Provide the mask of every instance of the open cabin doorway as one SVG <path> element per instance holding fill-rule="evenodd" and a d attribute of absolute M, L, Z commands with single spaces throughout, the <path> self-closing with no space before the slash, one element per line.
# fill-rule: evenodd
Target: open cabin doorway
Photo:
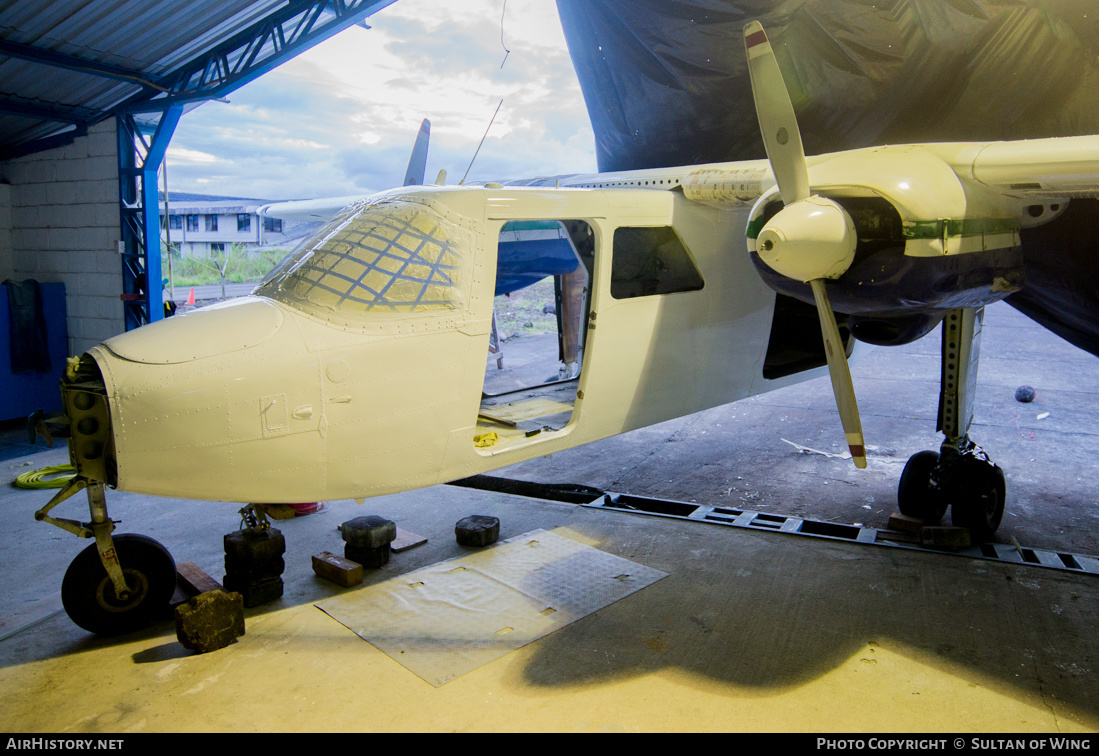
<path fill-rule="evenodd" d="M 591 225 L 579 220 L 520 220 L 504 223 L 499 235 L 493 320 L 474 445 L 487 453 L 528 441 L 536 442 L 567 426 L 573 418 L 578 387 L 584 361 L 595 244 Z"/>

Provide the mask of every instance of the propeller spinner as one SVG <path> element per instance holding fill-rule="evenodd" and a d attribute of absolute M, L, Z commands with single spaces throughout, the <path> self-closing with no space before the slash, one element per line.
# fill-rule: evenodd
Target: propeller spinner
<path fill-rule="evenodd" d="M 833 390 L 849 448 L 856 466 L 866 468 L 865 447 L 853 384 L 837 322 L 825 289 L 825 279 L 837 278 L 845 272 L 853 260 L 857 238 L 851 218 L 841 206 L 826 198 L 811 196 L 804 150 L 792 103 L 770 44 L 761 24 L 754 21 L 744 27 L 744 39 L 755 106 L 766 150 L 784 206 L 761 230 L 757 239 L 757 249 L 761 259 L 781 275 L 810 284 L 820 319 L 823 339 Z"/>

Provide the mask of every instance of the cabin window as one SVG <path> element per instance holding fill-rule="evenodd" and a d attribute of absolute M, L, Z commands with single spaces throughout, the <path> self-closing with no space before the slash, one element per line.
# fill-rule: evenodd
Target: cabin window
<path fill-rule="evenodd" d="M 702 276 L 686 248 L 672 227 L 621 227 L 616 229 L 613 236 L 611 294 L 616 299 L 621 299 L 699 290 L 704 286 Z"/>
<path fill-rule="evenodd" d="M 404 200 L 388 200 L 369 205 L 354 207 L 336 216 L 284 260 L 260 287 L 259 293 L 323 316 L 336 311 L 348 315 L 381 312 L 414 313 L 457 309 L 465 305 L 467 283 L 463 260 L 469 240 L 462 228 L 423 204 Z"/>
<path fill-rule="evenodd" d="M 251 215 L 246 213 L 242 214 L 237 214 L 237 232 L 247 232 L 251 230 Z"/>
<path fill-rule="evenodd" d="M 208 232 L 214 232 L 218 231 L 218 215 L 205 215 L 205 230 Z"/>

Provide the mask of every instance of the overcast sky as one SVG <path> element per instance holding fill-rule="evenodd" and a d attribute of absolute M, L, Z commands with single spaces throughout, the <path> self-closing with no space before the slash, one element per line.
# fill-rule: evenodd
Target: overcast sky
<path fill-rule="evenodd" d="M 469 181 L 596 171 L 594 138 L 553 0 L 507 0 L 502 43 L 500 22 L 505 0 L 400 0 L 366 20 L 372 29 L 350 28 L 229 95 L 230 103 L 209 102 L 183 116 L 167 152 L 169 191 L 271 199 L 292 199 L 367 194 L 401 184 L 420 120 L 430 118 L 432 131 L 426 179 L 431 182 L 443 167 L 451 184 L 459 182 L 501 99 L 503 103 L 470 174 Z"/>

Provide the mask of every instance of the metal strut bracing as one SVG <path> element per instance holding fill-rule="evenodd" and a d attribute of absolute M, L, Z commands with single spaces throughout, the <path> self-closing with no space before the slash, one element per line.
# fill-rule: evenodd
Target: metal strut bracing
<path fill-rule="evenodd" d="M 128 114 L 120 116 L 117 121 L 120 197 L 121 247 L 123 282 L 122 296 L 125 327 L 127 331 L 163 318 L 163 303 L 160 252 L 160 222 L 157 186 L 158 171 L 182 112 L 182 105 L 173 105 L 163 114 L 151 139 L 147 139 L 133 116 Z"/>
<path fill-rule="evenodd" d="M 160 218 L 156 176 L 185 103 L 221 97 L 299 53 L 394 2 L 390 0 L 296 0 L 240 32 L 199 58 L 154 82 L 136 81 L 142 90 L 113 111 L 117 115 L 123 283 L 122 297 L 126 331 L 163 318 L 163 295 L 160 258 Z M 149 138 L 134 114 L 162 112 L 155 132 Z M 157 94 L 149 99 L 150 86 Z M 115 72 L 102 72 L 106 75 L 118 76 Z"/>
<path fill-rule="evenodd" d="M 110 105 L 95 108 L 71 104 L 44 103 L 11 96 L 0 96 L 0 112 L 69 125 L 70 129 L 17 145 L 1 154 L 6 159 L 71 143 L 75 137 L 86 135 L 88 127 L 109 117 L 138 112 L 162 112 L 172 105 L 222 97 L 312 46 L 353 25 L 362 24 L 365 18 L 391 4 L 394 0 L 290 0 L 282 6 L 244 28 L 225 41 L 165 74 L 156 74 L 10 40 L 0 40 L 0 57 L 15 58 L 45 67 L 63 69 L 132 86 L 122 89 Z"/>
<path fill-rule="evenodd" d="M 286 5 L 248 27 L 200 57 L 162 77 L 156 83 L 163 93 L 151 99 L 137 96 L 121 106 L 120 110 L 135 112 L 159 110 L 173 104 L 218 98 L 251 81 L 297 54 L 348 27 L 362 22 L 364 18 L 392 4 L 396 0 L 292 0 Z"/>

